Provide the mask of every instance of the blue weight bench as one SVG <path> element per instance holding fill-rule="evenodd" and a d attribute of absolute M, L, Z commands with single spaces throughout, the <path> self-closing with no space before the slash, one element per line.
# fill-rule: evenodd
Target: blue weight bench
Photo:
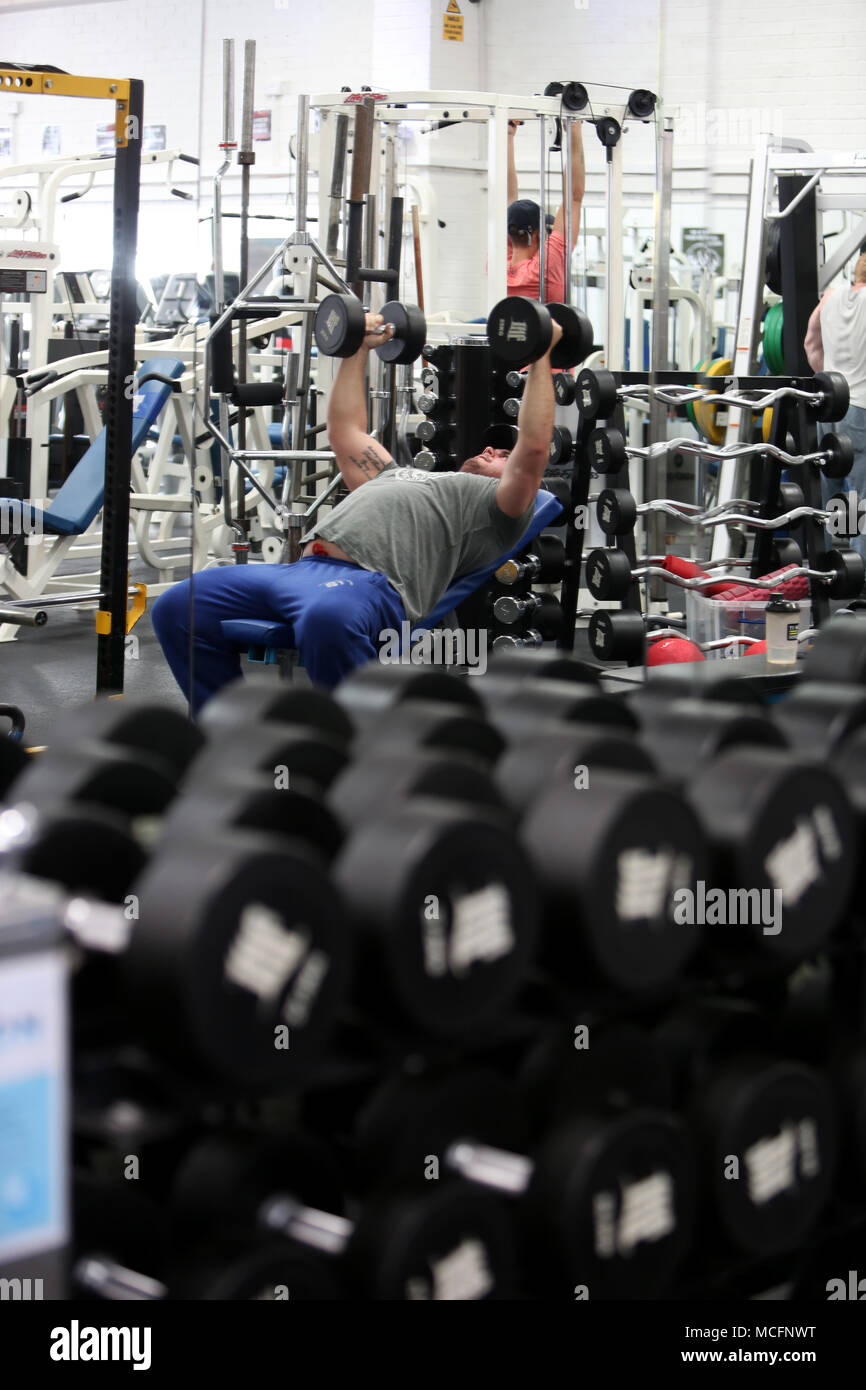
<path fill-rule="evenodd" d="M 7 504 L 20 518 L 28 514 L 34 531 L 60 536 L 83 536 L 103 506 L 106 444 L 106 430 L 103 429 L 72 470 L 47 507 L 42 509 L 25 502 L 11 502 Z M 164 383 L 151 380 L 139 386 L 136 379 L 133 419 L 132 454 L 136 452 L 146 440 L 150 429 L 164 408 L 171 394 L 171 388 Z M 175 379 L 179 378 L 184 370 L 183 363 L 174 358 L 156 358 L 143 363 L 136 377 L 141 377 L 154 372 Z"/>
<path fill-rule="evenodd" d="M 536 496 L 534 515 L 519 542 L 487 566 L 461 576 L 451 584 L 428 615 L 412 627 L 411 635 L 432 629 L 451 613 L 483 584 L 491 579 L 496 570 L 507 560 L 518 554 L 547 527 L 555 525 L 562 519 L 562 504 L 550 493 L 543 491 Z M 222 635 L 234 646 L 247 650 L 248 660 L 266 664 L 280 664 L 280 653 L 294 650 L 293 628 L 278 621 L 239 619 L 228 619 L 221 622 Z"/>

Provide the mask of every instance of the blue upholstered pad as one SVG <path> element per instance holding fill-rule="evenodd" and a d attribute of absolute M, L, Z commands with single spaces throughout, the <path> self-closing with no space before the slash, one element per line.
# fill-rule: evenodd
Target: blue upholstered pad
<path fill-rule="evenodd" d="M 461 576 L 450 585 L 429 615 L 412 629 L 416 632 L 432 627 L 490 578 L 505 561 L 521 551 L 546 527 L 557 524 L 562 514 L 561 505 L 552 494 L 542 491 L 537 495 L 533 517 L 518 543 L 487 566 Z M 277 647 L 291 649 L 295 643 L 291 627 L 276 621 L 237 619 L 222 621 L 221 628 L 223 635 L 229 642 L 242 648 L 253 647 Z"/>
<path fill-rule="evenodd" d="M 49 534 L 79 535 L 85 532 L 103 505 L 104 487 L 106 433 L 104 428 L 73 469 L 45 511 L 20 501 L 11 505 L 19 511 L 28 506 L 33 528 Z M 134 402 L 132 448 L 133 454 L 141 446 L 165 405 L 171 392 L 169 387 L 158 381 L 149 381 L 139 387 L 137 381 Z M 137 376 L 157 372 L 176 379 L 183 373 L 183 363 L 173 358 L 156 358 L 143 363 Z"/>

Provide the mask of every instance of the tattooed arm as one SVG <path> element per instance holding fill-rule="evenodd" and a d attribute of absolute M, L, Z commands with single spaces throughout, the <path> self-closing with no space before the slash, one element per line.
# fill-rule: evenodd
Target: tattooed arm
<path fill-rule="evenodd" d="M 342 359 L 329 397 L 327 420 L 330 446 L 334 450 L 342 477 L 350 491 L 382 472 L 394 461 L 387 450 L 367 433 L 366 388 L 366 368 L 370 348 L 380 343 L 394 332 L 389 325 L 388 334 L 368 334 L 359 350 L 354 356 Z M 367 314 L 368 329 L 382 323 L 380 316 Z"/>

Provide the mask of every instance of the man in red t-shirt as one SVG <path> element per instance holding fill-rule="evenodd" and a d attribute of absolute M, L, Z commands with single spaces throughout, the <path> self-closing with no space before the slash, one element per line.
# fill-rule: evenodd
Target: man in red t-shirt
<path fill-rule="evenodd" d="M 509 122 L 508 137 L 508 195 L 509 203 L 507 219 L 508 245 L 507 294 L 539 299 L 539 237 L 540 207 L 535 201 L 519 198 L 514 152 L 514 139 L 518 122 Z M 566 261 L 564 204 L 560 204 L 545 244 L 545 301 L 551 303 L 562 302 L 565 297 L 565 277 Z M 585 189 L 585 166 L 582 136 L 582 122 L 574 121 L 571 125 L 572 194 L 572 251 L 579 229 L 582 203 Z"/>

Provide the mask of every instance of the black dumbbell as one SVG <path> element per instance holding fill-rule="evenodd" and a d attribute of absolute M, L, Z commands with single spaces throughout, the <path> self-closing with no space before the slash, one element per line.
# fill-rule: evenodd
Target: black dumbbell
<path fill-rule="evenodd" d="M 859 686 L 827 681 L 810 680 L 804 682 L 788 694 L 772 708 L 773 720 L 784 733 L 791 746 L 802 750 L 803 755 L 823 759 L 866 725 L 866 692 Z"/>
<path fill-rule="evenodd" d="M 531 542 L 531 548 L 520 557 L 508 560 L 496 570 L 494 577 L 501 585 L 511 586 L 525 582 L 545 584 L 562 579 L 565 563 L 565 548 L 559 536 L 543 532 Z"/>
<path fill-rule="evenodd" d="M 586 446 L 589 459 L 592 467 L 596 473 L 604 475 L 618 473 L 628 464 L 625 440 L 621 432 L 611 427 L 596 427 L 587 437 Z"/>
<path fill-rule="evenodd" d="M 627 534 L 634 530 L 638 515 L 641 511 L 633 495 L 628 489 L 606 488 L 596 498 L 596 515 L 602 530 L 610 536 Z"/>
<path fill-rule="evenodd" d="M 178 1068 L 238 1085 L 269 1087 L 297 1077 L 321 1050 L 347 993 L 352 963 L 352 941 L 346 930 L 347 909 L 318 852 L 303 843 L 243 829 L 163 846 L 134 879 L 120 884 L 122 907 L 38 880 L 26 853 L 34 819 L 19 805 L 0 815 L 4 849 L 4 890 L 7 918 L 25 924 L 37 918 L 56 922 L 80 948 L 97 959 L 114 961 L 115 981 L 131 1012 L 135 1032 L 151 1050 L 167 1057 Z M 127 837 L 129 862 L 141 855 L 139 844 Z M 114 827 L 112 850 L 122 849 L 123 833 Z M 118 871 L 112 864 L 103 870 L 106 880 Z M 90 828 L 90 814 L 80 818 Z"/>
<path fill-rule="evenodd" d="M 157 752 L 129 748 L 93 740 L 83 740 L 68 747 L 53 745 L 50 749 L 35 756 L 13 785 L 15 802 L 25 802 L 40 810 L 74 802 L 92 804 L 135 816 L 162 815 L 177 793 L 176 779 L 171 767 Z"/>
<path fill-rule="evenodd" d="M 574 442 L 570 431 L 565 426 L 555 426 L 553 430 L 549 452 L 549 462 L 550 466 L 567 464 L 571 460 L 574 450 Z"/>
<path fill-rule="evenodd" d="M 505 383 L 514 397 L 521 397 L 524 391 L 526 382 L 526 376 L 523 372 L 516 370 L 509 370 L 505 375 Z"/>
<path fill-rule="evenodd" d="M 350 903 L 350 919 L 359 937 L 357 997 L 361 1008 L 374 999 L 379 1018 L 394 1018 L 429 1036 L 456 1037 L 469 1033 L 503 1011 L 521 989 L 536 944 L 538 891 L 527 856 L 495 807 L 420 797 L 370 808 L 346 840 L 333 865 L 333 879 Z"/>
<path fill-rule="evenodd" d="M 762 716 L 737 706 L 682 699 L 667 704 L 636 698 L 629 703 L 642 723 L 644 740 L 667 778 L 682 790 L 713 851 L 712 887 L 720 895 L 705 913 L 711 945 L 726 956 L 759 953 L 780 963 L 792 963 L 820 948 L 841 923 L 850 902 L 856 860 L 854 815 L 842 782 L 829 768 L 787 750 L 781 729 Z M 746 921 L 729 921 L 731 910 Z"/>
<path fill-rule="evenodd" d="M 604 694 L 591 682 L 564 679 L 522 680 L 509 672 L 499 673 L 497 664 L 492 663 L 489 672 L 474 682 L 484 702 L 488 721 L 508 737 L 554 722 L 559 723 L 592 723 L 632 732 L 638 728 L 638 721 L 624 701 Z"/>
<path fill-rule="evenodd" d="M 318 350 L 327 356 L 352 357 L 362 345 L 366 332 L 366 309 L 355 295 L 331 294 L 322 300 L 315 314 L 313 332 Z M 384 321 L 380 332 L 390 325 L 394 326 L 394 335 L 375 348 L 375 352 L 383 361 L 401 364 L 413 362 L 423 354 L 426 337 L 426 321 L 422 310 L 418 307 L 390 301 L 379 312 Z"/>
<path fill-rule="evenodd" d="M 419 423 L 415 431 L 415 437 L 423 443 L 428 444 L 437 440 L 444 443 L 453 432 L 453 426 L 429 419 L 425 419 Z"/>
<path fill-rule="evenodd" d="M 354 748 L 357 753 L 381 752 L 392 753 L 428 748 L 469 753 L 491 765 L 502 751 L 502 739 L 478 711 L 449 701 L 412 699 L 401 700 L 384 718 L 379 712 L 362 713 L 356 709 L 355 718 L 360 727 Z"/>
<path fill-rule="evenodd" d="M 518 690 L 526 680 L 531 682 L 551 680 L 570 681 L 599 688 L 599 676 L 596 668 L 560 651 L 543 653 L 519 652 L 499 654 L 490 662 L 483 685 L 484 690 L 491 689 L 496 681 L 501 692 L 506 681 L 511 690 Z M 485 703 L 477 696 L 480 708 Z"/>
<path fill-rule="evenodd" d="M 70 1277 L 71 1291 L 74 1298 L 114 1301 L 213 1301 L 301 1299 L 336 1300 L 345 1295 L 328 1261 L 281 1241 L 244 1237 L 215 1237 L 210 1233 L 197 1245 L 172 1259 L 166 1219 L 160 1205 L 133 1189 L 131 1182 L 109 1182 L 85 1173 L 77 1174 L 73 1186 L 73 1221 L 74 1243 Z"/>
<path fill-rule="evenodd" d="M 362 753 L 333 783 L 328 794 L 328 805 L 346 828 L 359 824 L 385 804 L 396 804 L 409 798 L 422 797 L 481 806 L 502 811 L 505 805 L 484 762 L 469 753 L 458 754 L 449 749 L 437 750 L 424 747 L 402 752 L 390 751 L 386 748 L 381 753 Z"/>
<path fill-rule="evenodd" d="M 522 816 L 550 783 L 563 778 L 578 780 L 581 768 L 591 782 L 591 769 L 610 769 L 651 774 L 655 771 L 655 763 L 649 752 L 630 733 L 627 728 L 589 722 L 559 723 L 543 721 L 536 729 L 530 729 L 528 721 L 525 731 L 511 742 L 498 761 L 493 775 L 495 786 L 515 815 Z"/>
<path fill-rule="evenodd" d="M 93 740 L 149 754 L 155 753 L 167 763 L 176 776 L 181 777 L 205 742 L 199 728 L 184 715 L 171 708 L 129 698 L 120 700 L 107 698 L 93 701 L 86 705 L 63 714 L 57 724 L 51 744 L 66 746 L 86 740 Z"/>
<path fill-rule="evenodd" d="M 208 1229 L 230 1211 L 234 1222 L 287 1238 L 297 1253 L 298 1267 L 294 1277 L 304 1287 L 305 1249 L 311 1251 L 315 1274 L 322 1256 L 329 1257 L 341 1282 L 364 1297 L 378 1300 L 443 1299 L 477 1300 L 515 1297 L 517 1267 L 510 1219 L 506 1208 L 494 1197 L 458 1181 L 422 1192 L 397 1186 L 366 1201 L 357 1220 L 307 1205 L 291 1188 L 291 1167 L 276 1147 L 269 1149 L 236 1136 L 207 1138 L 191 1152 L 178 1173 L 172 1200 L 187 1229 Z"/>
<path fill-rule="evenodd" d="M 567 371 L 560 371 L 555 374 L 553 381 L 555 399 L 560 406 L 569 406 L 575 401 L 576 385 L 572 372 Z"/>
<path fill-rule="evenodd" d="M 553 336 L 552 319 L 562 327 L 562 337 L 550 353 L 552 367 L 566 368 L 576 365 L 592 352 L 593 340 L 592 327 L 586 315 L 574 307 L 562 304 L 544 304 L 516 295 L 500 301 L 492 310 L 486 323 L 490 349 L 498 359 L 517 367 L 526 366 L 542 357 L 549 348 Z"/>
<path fill-rule="evenodd" d="M 586 585 L 593 597 L 601 601 L 613 601 L 625 599 L 634 580 L 630 560 L 623 550 L 604 548 L 596 548 L 587 555 L 585 563 L 585 579 Z"/>
<path fill-rule="evenodd" d="M 519 414 L 521 402 L 518 397 L 509 397 L 502 402 L 502 410 L 504 415 L 510 419 L 516 420 Z"/>
<path fill-rule="evenodd" d="M 482 1099 L 486 1088 L 478 1076 L 467 1096 L 464 1085 L 405 1077 L 374 1097 L 358 1119 L 357 1146 L 373 1166 L 381 1165 L 415 1185 L 430 1173 L 454 1173 L 474 1184 L 519 1199 L 518 1214 L 530 1287 L 549 1296 L 573 1299 L 579 1286 L 591 1298 L 651 1297 L 664 1292 L 690 1242 L 694 1201 L 694 1161 L 685 1128 L 669 1114 L 647 1108 L 617 1111 L 587 1097 L 587 1103 L 542 1137 L 531 1157 L 499 1146 L 489 1133 L 494 1115 Z M 500 1115 L 509 1108 L 493 1076 L 488 1085 Z"/>
<path fill-rule="evenodd" d="M 614 376 L 609 372 L 602 370 L 591 370 L 584 367 L 576 378 L 576 395 L 581 414 L 588 419 L 609 418 L 615 410 L 618 399 L 618 388 Z"/>
<path fill-rule="evenodd" d="M 386 712 L 403 701 L 418 699 L 428 702 L 455 704 L 480 713 L 484 705 L 471 684 L 446 670 L 427 668 L 399 663 L 382 663 L 374 660 L 352 671 L 335 689 L 335 699 L 346 719 L 362 717 L 368 714 L 381 714 L 387 723 Z"/>
<path fill-rule="evenodd" d="M 550 782 L 530 805 L 521 822 L 521 839 L 531 858 L 542 887 L 544 906 L 539 961 L 558 979 L 585 990 L 603 983 L 633 996 L 668 988 L 700 945 L 701 925 L 687 925 L 675 915 L 680 892 L 693 892 L 708 875 L 710 863 L 705 837 L 690 805 L 678 793 L 642 775 L 587 765 Z"/>
<path fill-rule="evenodd" d="M 866 684 L 866 626 L 853 615 L 835 616 L 822 626 L 805 658 L 803 673 L 804 681 L 836 682 L 862 685 Z"/>
<path fill-rule="evenodd" d="M 563 629 L 564 616 L 561 604 L 554 596 L 542 594 L 529 594 L 524 597 L 513 595 L 502 595 L 493 602 L 493 615 L 496 622 L 506 627 L 518 626 L 522 623 L 530 623 L 535 631 L 539 632 L 544 640 L 553 640 L 560 636 Z"/>
<path fill-rule="evenodd" d="M 347 744 L 353 736 L 354 730 L 345 712 L 331 696 L 322 691 L 274 682 L 264 677 L 238 679 L 212 697 L 202 711 L 199 723 L 208 740 L 235 735 L 243 737 L 260 723 L 283 723 L 320 729 Z"/>
<path fill-rule="evenodd" d="M 230 736 L 217 732 L 190 767 L 182 785 L 184 792 L 195 790 L 201 796 L 208 783 L 229 783 L 236 773 L 256 772 L 274 782 L 278 777 L 283 787 L 287 776 L 291 785 L 296 778 L 324 789 L 343 768 L 349 759 L 349 744 L 342 738 L 317 727 L 266 720 L 243 731 L 237 730 Z"/>
<path fill-rule="evenodd" d="M 519 635 L 504 633 L 494 638 L 490 649 L 497 653 L 503 653 L 526 650 L 531 651 L 537 651 L 545 645 L 545 639 L 539 630 L 529 628 Z"/>
<path fill-rule="evenodd" d="M 629 610 L 614 611 L 599 609 L 591 617 L 588 628 L 588 639 L 591 651 L 601 662 L 621 661 L 630 666 L 641 665 L 645 663 L 647 626 L 644 617 L 640 612 Z M 609 555 L 616 552 L 603 552 Z"/>
<path fill-rule="evenodd" d="M 738 1004 L 698 1001 L 671 1013 L 656 1029 L 656 1040 L 667 1060 L 683 1108 L 699 1146 L 706 1201 L 718 1233 L 740 1250 L 756 1255 L 777 1254 L 797 1248 L 812 1229 L 830 1193 L 836 1165 L 836 1116 L 832 1093 L 823 1074 L 794 1060 L 775 1057 L 767 1046 L 766 1029 L 760 1016 Z"/>

